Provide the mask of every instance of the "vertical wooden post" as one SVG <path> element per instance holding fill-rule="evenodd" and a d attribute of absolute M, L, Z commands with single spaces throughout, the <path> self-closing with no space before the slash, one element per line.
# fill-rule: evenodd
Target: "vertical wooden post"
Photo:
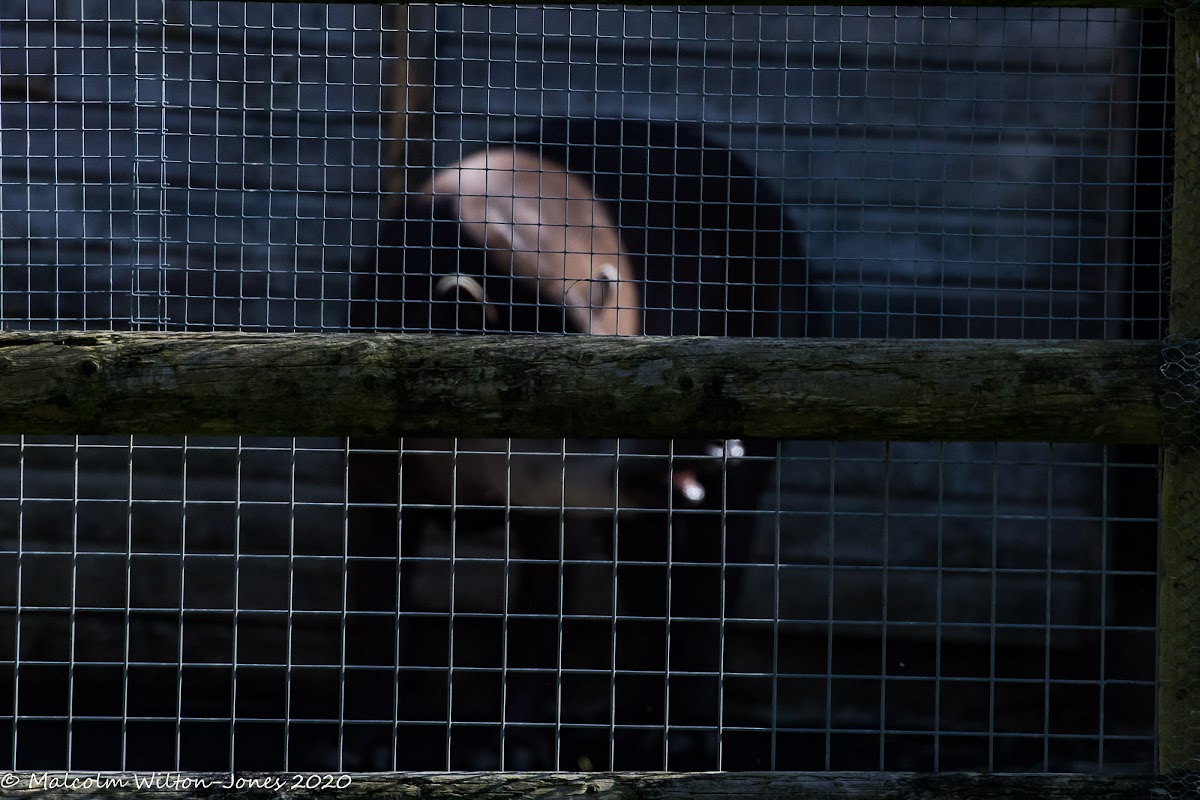
<path fill-rule="evenodd" d="M 1175 16 L 1175 162 L 1170 289 L 1169 341 L 1166 351 L 1169 381 L 1164 389 L 1165 417 L 1160 519 L 1158 757 L 1160 772 L 1173 776 L 1196 768 L 1200 754 L 1200 435 L 1200 405 L 1197 401 L 1196 339 L 1200 339 L 1200 147 L 1200 13 L 1181 8 Z"/>
<path fill-rule="evenodd" d="M 412 187 L 408 179 L 414 163 L 424 164 L 429 158 L 426 144 L 432 137 L 431 121 L 429 115 L 432 105 L 432 67 L 413 52 L 411 27 L 414 14 L 406 4 L 392 8 L 397 29 L 394 45 L 393 85 L 390 96 L 390 107 L 387 111 L 390 142 L 385 157 L 392 170 L 386 191 L 397 195 Z"/>

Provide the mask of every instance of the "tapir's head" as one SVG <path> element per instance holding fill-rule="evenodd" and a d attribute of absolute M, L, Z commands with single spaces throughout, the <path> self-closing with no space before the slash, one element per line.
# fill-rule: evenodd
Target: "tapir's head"
<path fill-rule="evenodd" d="M 594 197 L 586 181 L 563 167 L 519 148 L 494 148 L 481 151 L 438 171 L 404 204 L 403 223 L 386 232 L 378 253 L 376 327 L 416 331 L 522 333 L 583 333 L 605 335 L 637 335 L 643 332 L 642 296 L 637 266 L 624 247 L 611 211 Z"/>
<path fill-rule="evenodd" d="M 356 326 L 413 332 L 496 333 L 578 333 L 598 335 L 641 335 L 646 331 L 641 264 L 629 254 L 609 206 L 595 197 L 588 182 L 554 161 L 519 147 L 485 149 L 439 171 L 407 198 L 400 220 L 385 227 L 372 275 L 374 299 L 360 306 Z M 619 483 L 614 468 L 614 442 L 571 442 L 572 453 L 597 455 L 566 459 L 554 453 L 513 457 L 504 451 L 545 450 L 545 443 L 461 439 L 455 449 L 447 440 L 408 440 L 425 453 L 405 473 L 423 502 L 511 503 L 522 506 L 553 506 L 559 503 L 598 510 L 615 507 L 619 491 L 622 507 L 665 507 L 672 491 L 681 505 L 699 505 L 709 495 L 700 478 L 741 455 L 741 442 L 678 443 L 674 451 L 679 463 L 668 462 L 669 444 L 644 442 L 621 447 L 633 460 L 624 462 Z"/>

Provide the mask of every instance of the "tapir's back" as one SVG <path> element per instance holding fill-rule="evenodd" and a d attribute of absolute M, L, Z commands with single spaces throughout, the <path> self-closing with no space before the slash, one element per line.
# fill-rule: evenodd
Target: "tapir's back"
<path fill-rule="evenodd" d="M 806 314 L 807 271 L 800 240 L 784 211 L 779 195 L 751 169 L 744 158 L 723 144 L 702 137 L 697 128 L 686 124 L 625 120 L 548 119 L 517 131 L 515 142 L 588 178 L 598 199 L 611 206 L 626 246 L 644 267 L 647 334 L 656 335 L 780 336 L 783 314 Z"/>
<path fill-rule="evenodd" d="M 699 129 L 687 124 L 618 120 L 550 119 L 519 129 L 510 142 L 482 143 L 462 154 L 461 164 L 484 150 L 499 152 L 512 147 L 532 153 L 549 175 L 565 171 L 587 182 L 608 219 L 616 220 L 623 252 L 632 257 L 644 314 L 640 329 L 650 335 L 779 336 L 784 330 L 783 317 L 807 314 L 807 271 L 800 240 L 789 221 L 777 193 L 755 174 L 744 158 L 721 143 L 701 137 Z M 396 219 L 384 224 L 374 262 L 360 267 L 368 290 L 351 311 L 355 324 L 384 329 L 430 329 L 437 304 L 429 293 L 440 275 L 470 270 L 502 277 L 511 271 L 511 247 L 492 251 L 459 219 L 458 203 L 442 189 L 429 195 L 418 192 L 405 198 Z"/>

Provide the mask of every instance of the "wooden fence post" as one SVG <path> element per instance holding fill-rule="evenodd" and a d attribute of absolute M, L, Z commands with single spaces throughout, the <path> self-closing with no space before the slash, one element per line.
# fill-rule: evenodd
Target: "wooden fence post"
<path fill-rule="evenodd" d="M 1197 436 L 1200 407 L 1196 390 L 1200 379 L 1197 341 L 1200 337 L 1200 207 L 1200 65 L 1200 14 L 1181 9 L 1175 17 L 1175 167 L 1173 195 L 1169 333 L 1165 362 L 1167 377 L 1163 400 L 1165 409 L 1160 521 L 1158 755 L 1159 770 L 1166 776 L 1177 776 L 1195 769 L 1200 739 L 1200 440 Z"/>

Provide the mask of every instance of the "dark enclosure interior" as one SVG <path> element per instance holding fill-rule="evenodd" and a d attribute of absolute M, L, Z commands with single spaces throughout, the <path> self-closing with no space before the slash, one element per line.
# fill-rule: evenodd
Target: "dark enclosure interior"
<path fill-rule="evenodd" d="M 826 770 L 1148 772 L 1154 765 L 1157 448 L 1034 443 L 418 440 L 22 436 L 0 438 L 0 769 L 157 770 Z M 1161 338 L 1163 251 L 1171 126 L 1169 24 L 1161 12 L 1103 9 L 354 6 L 189 0 L 98 0 L 45 4 L 0 0 L 0 320 L 6 330 L 402 331 L 579 333 L 567 282 L 553 303 L 545 274 L 522 280 L 519 247 L 485 250 L 462 221 L 465 200 L 426 183 L 486 150 L 534 155 L 544 189 L 558 164 L 583 181 L 596 231 L 610 212 L 633 278 L 615 255 L 580 280 L 655 334 L 933 338 Z M 499 301 L 494 322 L 466 321 L 475 287 Z M 443 307 L 446 276 L 461 302 Z"/>

